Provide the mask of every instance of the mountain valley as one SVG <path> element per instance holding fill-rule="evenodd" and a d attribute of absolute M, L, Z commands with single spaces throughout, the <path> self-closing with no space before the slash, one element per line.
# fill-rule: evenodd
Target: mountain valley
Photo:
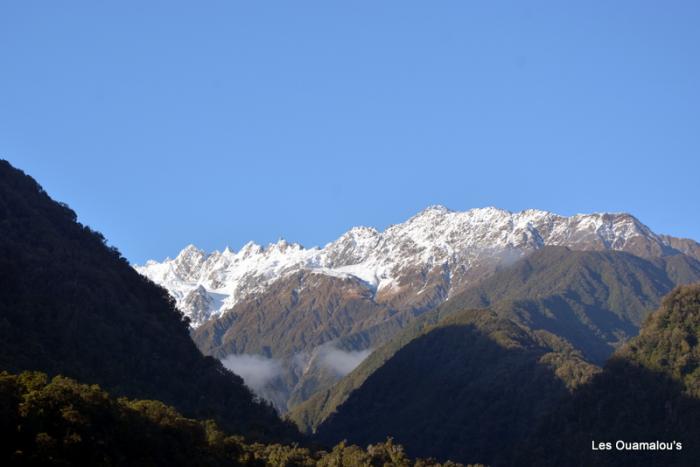
<path fill-rule="evenodd" d="M 434 205 L 401 224 L 391 226 L 383 232 L 367 227 L 356 227 L 322 248 L 308 248 L 282 240 L 265 248 L 250 242 L 239 251 L 205 253 L 190 244 L 175 259 L 135 266 L 138 271 L 167 289 L 185 315 L 191 319 L 193 338 L 203 353 L 231 363 L 233 371 L 241 369 L 237 356 L 244 356 L 253 389 L 284 413 L 328 389 L 352 368 L 329 364 L 329 352 L 351 361 L 380 347 L 417 318 L 442 304 L 457 303 L 448 307 L 483 307 L 510 300 L 531 300 L 517 309 L 520 315 L 528 314 L 527 306 L 543 309 L 569 307 L 568 315 L 579 324 L 583 315 L 587 325 L 571 327 L 561 319 L 535 325 L 566 335 L 593 363 L 600 364 L 625 340 L 635 335 L 645 315 L 659 305 L 661 297 L 675 286 L 699 280 L 698 243 L 655 233 L 630 214 L 595 214 L 566 217 L 535 209 L 514 213 L 493 208 L 456 212 Z M 563 272 L 569 261 L 589 261 L 577 268 L 579 292 L 566 291 L 558 276 L 557 264 Z M 596 296 L 586 296 L 586 282 L 601 283 L 600 275 L 612 275 Z M 553 248 L 563 248 L 559 254 L 541 255 L 528 263 L 529 255 Z M 512 282 L 526 273 L 533 275 L 526 288 Z M 532 284 L 542 282 L 549 287 L 534 294 Z M 253 356 L 260 365 L 259 372 L 247 365 Z M 554 294 L 546 304 L 539 297 Z M 613 295 L 601 302 L 600 293 Z M 549 312 L 538 311 L 539 320 Z"/>

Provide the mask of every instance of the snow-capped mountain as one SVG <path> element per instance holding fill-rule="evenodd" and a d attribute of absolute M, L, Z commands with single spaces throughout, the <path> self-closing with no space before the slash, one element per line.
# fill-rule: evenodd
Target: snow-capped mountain
<path fill-rule="evenodd" d="M 431 282 L 431 277 L 439 274 L 447 297 L 453 291 L 492 272 L 499 264 L 512 261 L 546 245 L 558 245 L 580 250 L 621 250 L 645 257 L 661 256 L 674 252 L 669 239 L 656 234 L 630 214 L 592 214 L 567 217 L 540 210 L 527 210 L 516 213 L 490 207 L 456 212 L 441 206 L 431 206 L 403 223 L 392 226 L 381 232 L 369 227 L 355 227 L 324 247 L 307 248 L 283 240 L 265 247 L 250 242 L 237 252 L 228 249 L 206 253 L 189 244 L 176 258 L 135 267 L 139 272 L 166 288 L 176 300 L 179 308 L 190 317 L 194 328 L 233 307 L 239 301 L 264 290 L 273 282 L 291 273 L 303 270 L 338 277 L 357 277 L 373 290 L 379 300 L 386 300 L 409 285 L 417 295 Z"/>

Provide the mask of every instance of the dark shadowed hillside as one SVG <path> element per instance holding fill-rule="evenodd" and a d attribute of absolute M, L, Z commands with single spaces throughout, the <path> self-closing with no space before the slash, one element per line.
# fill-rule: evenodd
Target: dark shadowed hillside
<path fill-rule="evenodd" d="M 230 431 L 264 438 L 293 436 L 293 432 L 278 419 L 271 407 L 255 402 L 240 378 L 224 369 L 215 358 L 202 356 L 190 338 L 186 321 L 175 308 L 167 292 L 134 271 L 116 249 L 107 247 L 101 235 L 76 222 L 76 214 L 66 206 L 52 200 L 35 181 L 5 161 L 0 161 L 0 369 L 12 371 L 39 370 L 51 375 L 62 374 L 87 383 L 97 383 L 117 395 L 148 399 L 158 399 L 175 407 L 187 416 L 214 418 Z"/>
<path fill-rule="evenodd" d="M 522 460 L 522 464 L 587 466 L 591 465 L 622 466 L 645 465 L 664 466 L 671 465 L 700 466 L 700 345 L 700 285 L 676 288 L 664 301 L 660 309 L 649 316 L 639 336 L 620 349 L 601 372 L 551 414 L 532 438 L 529 456 Z M 654 442 L 681 443 L 683 450 L 618 451 L 614 445 L 619 440 L 629 442 Z M 596 451 L 591 450 L 591 441 L 612 442 L 612 450 Z"/>
<path fill-rule="evenodd" d="M 396 467 L 441 466 L 434 461 L 408 458 L 402 446 L 388 440 L 364 448 L 341 443 L 327 451 L 317 450 L 291 445 L 251 443 L 238 436 L 227 435 L 212 421 L 193 420 L 182 416 L 177 410 L 158 401 L 115 399 L 97 385 L 85 385 L 59 375 L 49 380 L 44 373 L 27 372 L 17 375 L 0 372 L 0 435 L 3 441 L 0 445 L 0 464 L 7 466 L 57 465 L 64 466 L 183 466 L 232 467 L 237 466 L 342 467 L 391 466 Z M 459 465 L 449 462 L 444 467 Z"/>
<path fill-rule="evenodd" d="M 447 318 L 435 326 L 431 326 L 401 349 L 372 375 L 318 428 L 317 439 L 328 444 L 344 439 L 362 445 L 390 435 L 406 445 L 409 454 L 436 458 L 469 459 L 489 464 L 506 462 L 513 453 L 513 447 L 530 432 L 532 426 L 560 399 L 569 394 L 567 390 L 587 380 L 597 368 L 587 363 L 567 342 L 547 332 L 529 330 L 488 310 L 468 310 Z"/>

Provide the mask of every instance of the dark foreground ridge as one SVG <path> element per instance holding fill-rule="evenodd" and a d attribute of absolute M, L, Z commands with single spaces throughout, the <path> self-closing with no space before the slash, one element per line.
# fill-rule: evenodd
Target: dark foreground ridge
<path fill-rule="evenodd" d="M 325 443 L 332 443 L 344 438 L 362 445 L 390 434 L 405 445 L 410 455 L 454 459 L 471 459 L 481 463 L 507 465 L 512 458 L 515 446 L 522 440 L 553 405 L 568 394 L 567 386 L 572 387 L 588 379 L 598 369 L 587 362 L 565 341 L 545 331 L 534 332 L 498 315 L 490 310 L 468 310 L 445 319 L 436 326 L 429 328 L 402 348 L 372 375 L 319 427 L 316 438 Z"/>
<path fill-rule="evenodd" d="M 201 421 L 185 418 L 173 408 L 157 401 L 143 400 L 115 399 L 96 385 L 82 385 L 69 378 L 58 376 L 49 381 L 44 373 L 26 372 L 15 376 L 2 371 L 0 375 L 0 435 L 4 441 L 0 445 L 0 462 L 5 466 L 58 465 L 82 466 L 115 465 L 213 467 L 236 466 L 340 467 L 381 466 L 408 467 L 459 466 L 453 463 L 440 464 L 430 460 L 412 460 L 407 457 L 402 447 L 389 440 L 372 445 L 365 449 L 341 443 L 326 452 L 292 445 L 249 443 L 239 436 L 228 436 L 212 421 Z"/>
<path fill-rule="evenodd" d="M 53 375 L 61 374 L 86 383 L 96 383 L 118 396 L 162 400 L 187 416 L 217 420 L 226 430 L 260 439 L 294 439 L 297 431 L 281 421 L 270 406 L 256 401 L 239 377 L 228 371 L 214 358 L 203 356 L 190 338 L 187 323 L 165 291 L 134 271 L 116 249 L 106 246 L 104 236 L 76 222 L 76 214 L 65 205 L 53 201 L 34 180 L 4 161 L 0 161 L 0 369 L 15 372 L 37 370 Z"/>

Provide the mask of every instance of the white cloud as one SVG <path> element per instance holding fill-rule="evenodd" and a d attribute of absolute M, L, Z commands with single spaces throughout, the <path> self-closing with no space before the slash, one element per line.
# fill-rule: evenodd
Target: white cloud
<path fill-rule="evenodd" d="M 335 371 L 342 376 L 343 376 L 349 373 L 359 365 L 371 352 L 371 350 L 351 351 L 345 351 L 333 347 L 323 352 L 320 358 L 323 365 Z"/>
<path fill-rule="evenodd" d="M 242 377 L 246 385 L 259 395 L 261 393 L 266 384 L 282 374 L 283 368 L 280 362 L 275 359 L 253 354 L 232 354 L 221 360 L 224 366 L 238 375 Z"/>

